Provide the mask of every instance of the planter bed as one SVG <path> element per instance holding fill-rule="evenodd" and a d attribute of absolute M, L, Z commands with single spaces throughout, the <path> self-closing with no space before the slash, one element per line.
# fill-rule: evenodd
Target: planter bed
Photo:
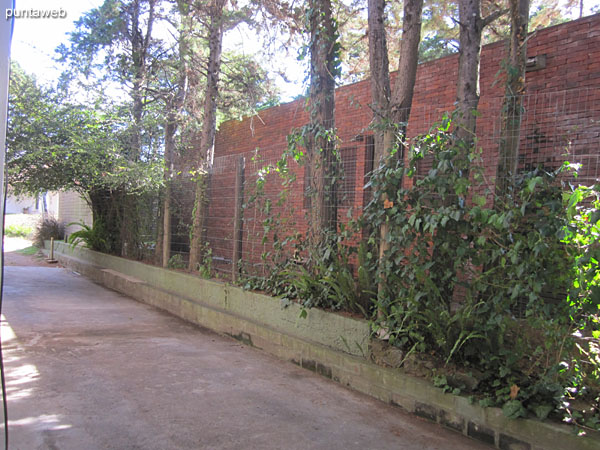
<path fill-rule="evenodd" d="M 245 291 L 239 287 L 88 250 L 58 242 L 55 246 L 55 256 L 62 264 L 107 287 L 169 312 L 186 320 L 232 337 L 313 371 L 355 390 L 359 391 L 501 449 L 600 449 L 600 436 L 596 433 L 581 437 L 574 434 L 571 427 L 546 421 L 523 419 L 512 420 L 505 417 L 499 408 L 483 408 L 462 397 L 444 393 L 425 380 L 404 374 L 398 369 L 385 368 L 371 362 L 369 356 L 369 325 L 366 321 L 316 309 L 309 310 L 306 318 L 300 318 L 300 306 L 292 304 L 284 308 L 278 299 L 257 293 Z"/>

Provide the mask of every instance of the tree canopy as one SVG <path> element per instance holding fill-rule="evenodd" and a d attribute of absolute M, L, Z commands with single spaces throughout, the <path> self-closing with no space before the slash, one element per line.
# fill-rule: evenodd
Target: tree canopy
<path fill-rule="evenodd" d="M 339 24 L 342 48 L 341 56 L 343 64 L 342 80 L 346 82 L 355 82 L 366 78 L 370 75 L 369 68 L 367 9 L 367 0 L 339 0 L 336 4 L 336 16 Z M 424 0 L 422 19 L 422 37 L 419 49 L 419 58 L 420 62 L 436 59 L 457 52 L 459 47 L 459 18 L 458 1 L 440 0 Z M 529 27 L 531 31 L 568 21 L 567 14 L 580 3 L 572 0 L 561 3 L 555 0 L 537 0 L 531 2 L 531 10 Z M 390 70 L 396 70 L 399 59 L 403 17 L 403 2 L 395 2 L 387 1 L 385 5 L 385 25 L 388 44 L 388 58 L 391 63 Z M 510 27 L 508 16 L 503 16 L 485 29 L 482 35 L 482 45 L 508 38 Z M 508 9 L 508 0 L 482 0 L 481 5 L 481 15 L 486 18 L 495 12 Z"/>
<path fill-rule="evenodd" d="M 95 188 L 102 187 L 111 189 L 124 188 L 132 192 L 157 188 L 159 160 L 146 158 L 143 162 L 135 163 L 128 160 L 123 151 L 127 118 L 122 108 L 107 109 L 70 102 L 58 92 L 45 86 L 40 86 L 34 77 L 25 73 L 17 63 L 12 63 L 9 91 L 9 119 L 7 133 L 7 153 L 6 166 L 8 182 L 17 193 L 35 193 L 51 190 L 72 189 L 84 194 Z"/>

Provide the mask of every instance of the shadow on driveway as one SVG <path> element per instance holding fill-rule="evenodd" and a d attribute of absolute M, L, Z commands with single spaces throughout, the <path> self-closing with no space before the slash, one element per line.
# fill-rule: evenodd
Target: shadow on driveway
<path fill-rule="evenodd" d="M 10 448 L 25 449 L 388 449 L 479 449 L 488 447 L 363 395 L 349 391 L 329 380 L 234 341 L 193 325 L 97 285 L 65 269 L 6 266 L 2 330 L 9 400 Z"/>

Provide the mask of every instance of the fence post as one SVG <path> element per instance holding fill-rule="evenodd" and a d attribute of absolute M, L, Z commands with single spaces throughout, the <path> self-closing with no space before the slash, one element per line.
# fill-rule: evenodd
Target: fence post
<path fill-rule="evenodd" d="M 232 269 L 232 282 L 236 282 L 238 278 L 240 269 L 240 262 L 242 258 L 243 223 L 243 204 L 244 182 L 245 158 L 241 155 L 236 162 L 236 171 L 234 199 L 233 242 Z"/>

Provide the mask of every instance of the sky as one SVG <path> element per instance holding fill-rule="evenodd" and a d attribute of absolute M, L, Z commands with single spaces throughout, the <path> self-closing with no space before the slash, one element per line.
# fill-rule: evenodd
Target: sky
<path fill-rule="evenodd" d="M 15 11 L 35 9 L 49 11 L 56 10 L 60 14 L 61 7 L 65 13 L 63 18 L 17 18 L 15 14 L 14 29 L 11 51 L 11 59 L 16 60 L 26 72 L 35 74 L 40 81 L 54 81 L 60 73 L 58 66 L 52 59 L 55 47 L 68 40 L 67 32 L 72 31 L 74 27 L 73 23 L 85 12 L 100 5 L 103 0 L 16 0 Z M 1 12 L 6 16 L 7 12 Z"/>
<path fill-rule="evenodd" d="M 26 72 L 34 74 L 43 83 L 56 81 L 61 71 L 57 63 L 53 61 L 54 50 L 59 44 L 68 42 L 68 32 L 74 30 L 74 22 L 84 13 L 102 4 L 104 0 L 16 0 L 15 10 L 20 11 L 28 11 L 32 9 L 47 11 L 56 11 L 56 15 L 64 16 L 53 18 L 15 18 L 11 55 L 12 59 L 17 61 Z M 287 69 L 286 75 L 291 79 L 292 83 L 287 83 L 280 79 L 275 79 L 284 99 L 294 97 L 302 92 L 302 82 L 304 78 L 304 68 L 292 57 L 284 60 L 284 65 Z M 252 54 L 256 51 L 257 39 L 238 34 L 230 36 L 230 46 L 239 48 L 243 46 L 242 50 Z M 600 0 L 584 0 L 584 15 L 587 15 L 592 7 L 598 7 Z M 8 21 L 4 21 L 3 26 L 8 26 Z"/>
<path fill-rule="evenodd" d="M 29 10 L 34 9 L 48 11 L 56 10 L 58 14 L 66 17 L 48 18 L 24 18 L 15 16 L 14 32 L 12 41 L 11 58 L 19 63 L 27 73 L 35 74 L 39 81 L 43 83 L 51 83 L 57 80 L 61 72 L 60 65 L 53 61 L 54 51 L 57 46 L 68 41 L 68 32 L 74 31 L 74 22 L 86 12 L 101 5 L 104 0 L 16 0 L 15 10 Z M 297 62 L 295 58 L 290 58 L 285 61 L 285 65 L 290 68 L 288 76 L 291 80 L 290 84 L 281 79 L 275 79 L 284 99 L 292 98 L 302 93 L 302 82 L 304 78 L 303 69 Z M 241 30 L 237 30 L 230 33 L 225 45 L 252 54 L 257 51 L 257 40 Z"/>

